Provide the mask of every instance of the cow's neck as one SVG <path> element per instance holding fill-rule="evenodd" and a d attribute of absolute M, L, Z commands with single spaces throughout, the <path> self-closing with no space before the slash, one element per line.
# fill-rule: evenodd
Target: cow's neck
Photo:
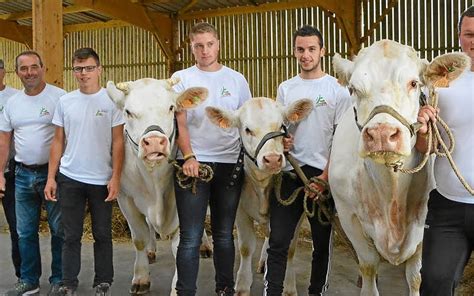
<path fill-rule="evenodd" d="M 252 161 L 245 155 L 244 164 L 245 162 L 244 169 L 246 176 L 246 180 L 250 183 L 253 190 L 258 197 L 259 209 L 259 214 L 265 217 L 268 215 L 269 205 L 269 191 L 270 191 L 273 178 L 273 174 L 259 170 L 256 164 Z"/>

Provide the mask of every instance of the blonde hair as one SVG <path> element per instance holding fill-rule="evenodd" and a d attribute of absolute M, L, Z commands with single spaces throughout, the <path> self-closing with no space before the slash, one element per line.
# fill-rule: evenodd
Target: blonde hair
<path fill-rule="evenodd" d="M 210 33 L 214 35 L 217 38 L 215 39 L 219 39 L 218 33 L 215 27 L 212 25 L 206 22 L 202 22 L 195 24 L 191 29 L 189 33 L 189 39 L 192 40 L 194 36 L 194 35 L 206 33 Z"/>

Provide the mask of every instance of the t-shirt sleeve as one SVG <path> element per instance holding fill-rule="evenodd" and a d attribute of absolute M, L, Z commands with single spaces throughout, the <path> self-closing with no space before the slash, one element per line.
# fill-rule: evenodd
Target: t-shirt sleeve
<path fill-rule="evenodd" d="M 112 109 L 112 127 L 113 127 L 124 124 L 125 122 L 123 115 L 123 112 L 119 109 L 117 108 L 115 104 L 113 104 Z"/>
<path fill-rule="evenodd" d="M 337 125 L 340 121 L 343 115 L 346 111 L 348 109 L 352 106 L 352 99 L 347 88 L 343 86 L 339 87 L 336 95 L 336 106 L 334 123 Z"/>
<path fill-rule="evenodd" d="M 61 101 L 57 102 L 53 116 L 52 123 L 55 125 L 62 127 L 64 127 L 64 111 L 62 105 L 62 101 L 60 100 Z"/>
<path fill-rule="evenodd" d="M 278 88 L 277 93 L 276 101 L 282 103 L 280 104 L 285 105 L 284 100 L 284 88 L 282 84 L 280 84 Z"/>
<path fill-rule="evenodd" d="M 240 84 L 240 94 L 239 103 L 239 107 L 243 105 L 245 101 L 246 101 L 252 97 L 251 91 L 250 90 L 249 85 L 247 81 L 244 77 L 242 77 L 242 81 Z"/>
<path fill-rule="evenodd" d="M 8 101 L 1 113 L 0 111 L 0 131 L 7 132 L 11 132 L 13 129 L 11 125 L 9 113 L 9 106 Z"/>

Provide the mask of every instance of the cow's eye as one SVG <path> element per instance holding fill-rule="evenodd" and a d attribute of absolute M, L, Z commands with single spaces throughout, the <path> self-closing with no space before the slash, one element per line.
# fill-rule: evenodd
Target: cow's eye
<path fill-rule="evenodd" d="M 134 117 L 134 114 L 127 109 L 125 109 L 125 112 L 126 116 L 130 118 Z"/>
<path fill-rule="evenodd" d="M 418 81 L 414 80 L 413 80 L 409 82 L 409 88 L 410 90 L 416 88 L 417 88 L 418 84 Z"/>
<path fill-rule="evenodd" d="M 245 131 L 247 135 L 249 135 L 253 136 L 254 134 L 248 127 L 244 129 L 246 130 Z"/>
<path fill-rule="evenodd" d="M 355 93 L 355 88 L 352 86 L 348 86 L 348 90 L 351 96 L 352 95 Z"/>
<path fill-rule="evenodd" d="M 169 109 L 170 112 L 173 112 L 175 108 L 172 104 Z"/>

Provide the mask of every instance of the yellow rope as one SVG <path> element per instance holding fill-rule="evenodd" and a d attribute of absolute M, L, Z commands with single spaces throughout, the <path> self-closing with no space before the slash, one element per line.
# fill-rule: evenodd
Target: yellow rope
<path fill-rule="evenodd" d="M 192 194 L 196 194 L 197 191 L 196 186 L 198 179 L 204 182 L 208 182 L 212 180 L 214 173 L 212 169 L 209 165 L 205 164 L 199 164 L 199 177 L 192 177 L 185 175 L 182 169 L 182 165 L 181 167 L 175 159 L 169 162 L 174 166 L 175 170 L 176 179 L 178 184 L 181 188 L 186 189 L 192 188 Z"/>

